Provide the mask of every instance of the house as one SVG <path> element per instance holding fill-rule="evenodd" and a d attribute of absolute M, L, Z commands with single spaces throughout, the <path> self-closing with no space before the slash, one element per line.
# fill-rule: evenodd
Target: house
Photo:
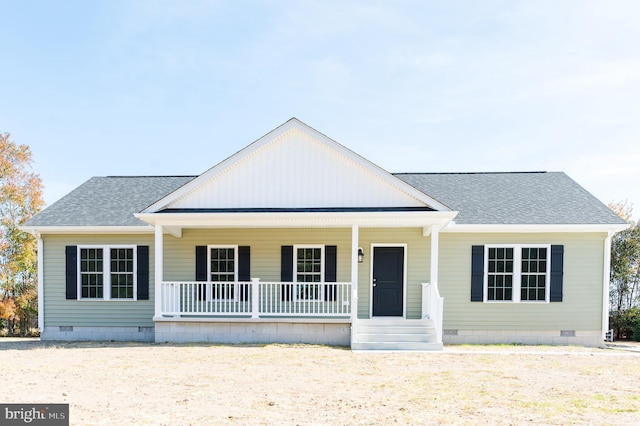
<path fill-rule="evenodd" d="M 608 326 L 609 253 L 612 235 L 628 225 L 564 173 L 390 173 L 294 118 L 199 176 L 94 177 L 34 217 L 23 227 L 38 237 L 40 330 L 44 340 L 132 340 L 166 342 L 301 342 L 349 345 L 354 349 L 440 349 L 444 343 L 508 343 L 601 345 Z"/>

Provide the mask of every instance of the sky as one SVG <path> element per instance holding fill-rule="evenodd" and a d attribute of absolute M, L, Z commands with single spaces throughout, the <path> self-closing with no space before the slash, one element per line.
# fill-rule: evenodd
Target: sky
<path fill-rule="evenodd" d="M 9 132 L 14 142 L 31 146 L 34 169 L 43 178 L 45 202 L 50 204 L 93 176 L 132 175 L 198 175 L 290 119 L 297 118 L 388 171 L 411 172 L 563 171 L 605 203 L 626 200 L 635 206 L 633 218 L 640 218 L 640 8 L 638 0 L 434 1 L 266 0 L 262 1 L 76 0 L 0 0 L 0 132 Z"/>

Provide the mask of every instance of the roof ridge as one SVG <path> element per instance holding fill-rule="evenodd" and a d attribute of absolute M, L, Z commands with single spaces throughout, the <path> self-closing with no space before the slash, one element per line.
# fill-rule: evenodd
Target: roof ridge
<path fill-rule="evenodd" d="M 181 178 L 196 177 L 200 175 L 195 174 L 193 175 L 116 175 L 102 176 L 102 178 L 169 178 L 173 177 L 177 178 Z"/>

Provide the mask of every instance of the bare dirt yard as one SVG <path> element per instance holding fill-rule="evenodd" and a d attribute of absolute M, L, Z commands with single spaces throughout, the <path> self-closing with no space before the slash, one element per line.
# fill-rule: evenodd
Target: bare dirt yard
<path fill-rule="evenodd" d="M 581 424 L 598 425 L 640 425 L 640 347 L 613 346 L 608 349 L 532 346 L 447 346 L 443 352 L 425 353 L 355 353 L 345 348 L 308 345 L 241 345 L 112 343 L 63 343 L 0 339 L 0 361 L 3 385 L 0 395 L 1 403 L 69 403 L 71 425 L 272 425 L 388 425 L 392 424 L 555 425 Z"/>

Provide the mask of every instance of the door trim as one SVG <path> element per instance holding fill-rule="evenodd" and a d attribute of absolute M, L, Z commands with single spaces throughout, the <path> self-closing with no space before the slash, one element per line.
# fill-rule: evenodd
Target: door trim
<path fill-rule="evenodd" d="M 401 318 L 399 317 L 373 317 L 373 275 L 374 253 L 374 247 L 396 247 L 403 248 L 403 297 L 402 318 L 406 318 L 407 294 L 407 264 L 408 254 L 407 243 L 370 243 L 370 258 L 369 285 L 369 319 L 380 318 Z"/>

